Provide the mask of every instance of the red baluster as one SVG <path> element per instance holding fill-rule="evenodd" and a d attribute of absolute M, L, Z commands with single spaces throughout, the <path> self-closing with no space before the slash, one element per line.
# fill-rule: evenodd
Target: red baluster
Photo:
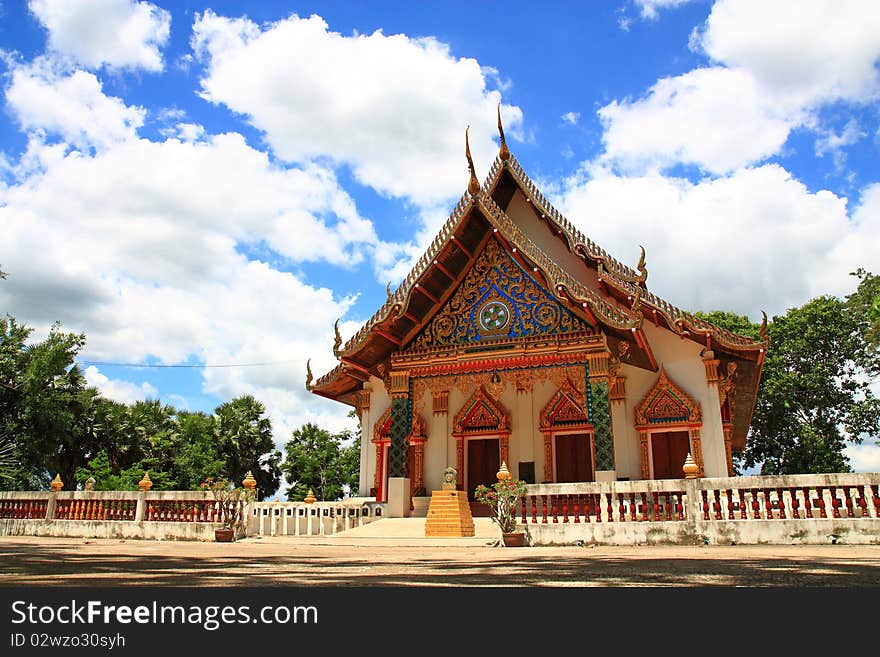
<path fill-rule="evenodd" d="M 864 487 L 859 486 L 856 488 L 858 495 L 858 504 L 860 508 L 860 514 L 862 518 L 868 518 L 868 511 L 867 500 L 866 500 Z"/>
<path fill-rule="evenodd" d="M 876 484 L 873 488 L 874 491 L 873 502 L 875 510 L 875 517 L 880 518 L 880 484 Z"/>
<path fill-rule="evenodd" d="M 607 496 L 607 522 L 614 522 L 613 515 L 613 505 L 612 494 L 611 492 L 603 494 Z"/>
<path fill-rule="evenodd" d="M 537 525 L 537 496 L 533 495 L 531 497 L 531 503 L 532 501 L 531 507 L 532 523 Z"/>
<path fill-rule="evenodd" d="M 825 509 L 824 492 L 823 487 L 817 487 L 817 500 L 816 504 L 819 509 L 820 513 L 820 518 L 827 518 L 827 514 Z"/>
<path fill-rule="evenodd" d="M 709 506 L 707 496 L 707 490 L 700 490 L 701 495 L 704 520 L 709 521 Z"/>
<path fill-rule="evenodd" d="M 805 518 L 813 518 L 810 491 L 808 487 L 803 487 L 802 490 L 804 498 L 804 502 Z"/>
<path fill-rule="evenodd" d="M 717 521 L 722 519 L 722 509 L 720 499 L 720 490 L 716 489 L 713 491 L 714 503 L 714 517 Z"/>
<path fill-rule="evenodd" d="M 779 488 L 775 489 L 777 501 L 777 505 L 779 512 L 779 519 L 786 519 L 783 491 L 785 489 Z"/>
<path fill-rule="evenodd" d="M 602 498 L 601 493 L 595 495 L 595 502 L 596 522 L 601 524 L 602 520 Z"/>
<path fill-rule="evenodd" d="M 563 504 L 563 523 L 569 523 L 568 508 L 568 496 L 564 496 L 562 504 Z"/>
<path fill-rule="evenodd" d="M 758 499 L 758 489 L 752 488 L 751 490 L 752 500 L 751 504 L 753 512 L 753 519 L 761 519 L 760 505 Z"/>
<path fill-rule="evenodd" d="M 770 493 L 770 489 L 764 487 L 763 491 L 764 495 L 764 501 L 767 515 L 767 519 L 774 519 L 773 506 Z"/>
<path fill-rule="evenodd" d="M 521 522 L 526 525 L 527 521 L 527 499 L 524 497 L 522 501 L 521 516 Z"/>
<path fill-rule="evenodd" d="M 799 501 L 797 497 L 797 488 L 792 487 L 788 489 L 790 495 L 792 506 L 792 515 L 793 519 L 800 519 L 799 506 Z"/>
<path fill-rule="evenodd" d="M 854 518 L 855 516 L 851 494 L 851 488 L 853 487 L 847 486 L 843 487 L 844 492 L 844 496 L 847 513 L 847 517 Z"/>
<path fill-rule="evenodd" d="M 618 494 L 618 498 L 619 508 L 618 506 L 619 519 L 622 523 L 626 521 L 626 510 L 624 498 L 624 494 Z"/>
<path fill-rule="evenodd" d="M 677 520 L 684 520 L 683 507 L 682 501 L 683 493 L 680 493 L 674 496 L 677 514 Z"/>
<path fill-rule="evenodd" d="M 573 495 L 573 507 L 574 523 L 580 523 L 580 515 L 579 511 L 580 503 L 580 495 Z"/>
<path fill-rule="evenodd" d="M 660 521 L 660 516 L 659 493 L 655 491 L 652 493 L 653 499 L 653 521 Z"/>
<path fill-rule="evenodd" d="M 664 495 L 664 504 L 666 513 L 665 517 L 667 521 L 672 521 L 672 512 L 671 493 L 667 492 Z"/>
<path fill-rule="evenodd" d="M 631 521 L 635 522 L 637 518 L 636 514 L 637 510 L 637 505 L 635 496 L 634 492 L 629 494 L 630 510 L 630 517 Z"/>
<path fill-rule="evenodd" d="M 547 523 L 547 512 L 546 495 L 541 495 L 542 505 L 541 510 L 542 516 L 542 523 Z"/>
<path fill-rule="evenodd" d="M 557 504 L 557 495 L 550 495 L 551 507 L 551 512 L 554 523 L 558 523 Z"/>
<path fill-rule="evenodd" d="M 646 494 L 647 493 L 643 492 L 639 495 L 641 496 L 642 514 L 642 521 L 649 521 L 648 512 L 648 506 L 647 501 Z"/>
<path fill-rule="evenodd" d="M 731 488 L 726 490 L 727 501 L 728 519 L 733 521 L 734 517 L 734 507 L 733 492 Z"/>
<path fill-rule="evenodd" d="M 839 500 L 837 496 L 837 488 L 831 485 L 830 489 L 832 504 L 832 514 L 834 518 L 840 518 L 839 505 Z"/>

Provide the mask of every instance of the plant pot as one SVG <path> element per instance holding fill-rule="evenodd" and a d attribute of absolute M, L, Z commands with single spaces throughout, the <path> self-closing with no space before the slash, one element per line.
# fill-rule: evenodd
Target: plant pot
<path fill-rule="evenodd" d="M 235 533 L 233 529 L 215 529 L 215 542 L 233 542 Z"/>
<path fill-rule="evenodd" d="M 523 547 L 525 544 L 525 534 L 522 532 L 514 532 L 512 533 L 503 533 L 502 536 L 504 547 Z"/>

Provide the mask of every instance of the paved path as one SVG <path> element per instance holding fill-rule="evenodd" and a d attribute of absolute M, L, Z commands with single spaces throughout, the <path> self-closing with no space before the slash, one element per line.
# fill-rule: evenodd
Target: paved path
<path fill-rule="evenodd" d="M 499 586 L 553 587 L 614 586 L 697 586 L 880 587 L 880 546 L 730 546 L 544 547 L 505 549 L 484 545 L 405 541 L 401 544 L 368 538 L 251 538 L 231 544 L 20 537 L 0 538 L 0 586 L 118 585 L 123 584 L 190 586 Z"/>

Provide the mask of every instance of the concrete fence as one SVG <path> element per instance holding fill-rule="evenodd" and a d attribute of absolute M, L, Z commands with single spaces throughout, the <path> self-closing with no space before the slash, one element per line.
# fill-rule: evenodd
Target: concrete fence
<path fill-rule="evenodd" d="M 0 536 L 44 536 L 144 539 L 214 540 L 214 530 L 223 528 L 221 506 L 209 491 L 71 491 L 49 492 L 0 492 Z M 244 510 L 248 518 L 251 513 L 250 503 Z"/>
<path fill-rule="evenodd" d="M 314 536 L 331 535 L 370 523 L 383 517 L 385 503 L 376 502 L 373 498 L 352 498 L 341 501 L 305 503 L 306 502 L 257 502 L 253 506 L 248 524 L 248 535 L 277 536 Z"/>
<path fill-rule="evenodd" d="M 616 545 L 661 544 L 820 544 L 825 543 L 880 544 L 880 473 L 737 477 L 724 478 L 529 485 L 518 516 L 533 545 L 574 544 L 578 542 Z"/>

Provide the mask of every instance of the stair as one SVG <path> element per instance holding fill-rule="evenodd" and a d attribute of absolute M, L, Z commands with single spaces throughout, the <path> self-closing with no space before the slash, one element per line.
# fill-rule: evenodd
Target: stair
<path fill-rule="evenodd" d="M 474 524 L 470 506 L 466 493 L 456 490 L 433 490 L 425 525 L 425 537 L 471 537 L 475 535 Z"/>

